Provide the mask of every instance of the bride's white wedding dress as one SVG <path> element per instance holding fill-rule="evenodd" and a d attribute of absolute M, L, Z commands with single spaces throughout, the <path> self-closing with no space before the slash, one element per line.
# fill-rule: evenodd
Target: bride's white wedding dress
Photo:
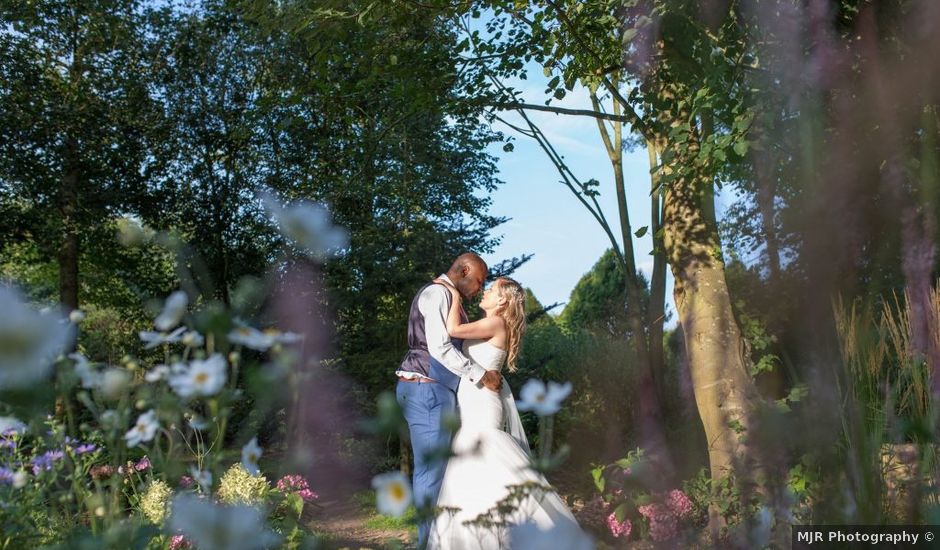
<path fill-rule="evenodd" d="M 434 519 L 428 543 L 428 549 L 457 550 L 489 550 L 509 547 L 508 527 L 515 524 L 534 523 L 544 530 L 567 521 L 576 526 L 576 520 L 558 495 L 551 489 L 543 476 L 529 468 L 529 449 L 508 384 L 504 383 L 500 393 L 468 383 L 460 383 L 457 396 L 461 426 L 454 438 L 452 448 L 455 455 L 448 461 L 437 503 L 438 507 L 447 508 Z M 483 340 L 467 340 L 463 350 L 469 358 L 488 370 L 501 370 L 507 353 Z M 518 486 L 529 483 L 536 487 L 508 516 L 502 517 L 495 511 L 495 505 L 510 495 L 509 486 Z M 482 521 L 480 515 L 489 513 Z"/>

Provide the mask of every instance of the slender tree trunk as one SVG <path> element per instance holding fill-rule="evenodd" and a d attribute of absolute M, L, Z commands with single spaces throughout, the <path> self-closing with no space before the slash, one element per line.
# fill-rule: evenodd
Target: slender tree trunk
<path fill-rule="evenodd" d="M 650 345 L 647 340 L 647 333 L 642 314 L 642 305 L 645 299 L 642 284 L 636 268 L 635 253 L 632 242 L 632 231 L 627 204 L 622 157 L 622 122 L 613 122 L 613 136 L 608 134 L 604 121 L 596 119 L 600 133 L 610 159 L 614 174 L 623 250 L 623 266 L 625 286 L 627 293 L 626 314 L 634 350 L 638 377 L 637 387 L 639 415 L 639 430 L 642 447 L 657 464 L 664 480 L 671 478 L 674 472 L 674 467 L 664 435 L 664 424 L 651 362 Z M 591 99 L 595 112 L 601 112 L 599 100 L 592 94 Z M 613 102 L 614 116 L 620 116 L 620 104 Z M 662 338 L 660 333 L 659 341 L 660 354 Z"/>
<path fill-rule="evenodd" d="M 674 297 L 684 337 L 697 407 L 703 424 L 707 441 L 711 474 L 714 480 L 732 473 L 740 478 L 748 476 L 745 448 L 741 437 L 746 434 L 749 423 L 748 415 L 756 397 L 756 390 L 749 373 L 744 339 L 734 317 L 729 291 L 726 282 L 718 232 L 714 217 L 713 183 L 689 169 L 698 147 L 694 137 L 684 146 L 676 145 L 672 171 L 678 175 L 666 189 L 664 209 L 664 248 L 675 279 Z M 710 511 L 710 526 L 713 536 L 717 536 L 722 520 L 714 506 Z"/>
<path fill-rule="evenodd" d="M 665 309 L 666 259 L 663 248 L 662 223 L 662 207 L 660 183 L 660 173 L 657 169 L 658 164 L 656 144 L 648 139 L 647 144 L 651 176 L 651 220 L 650 231 L 653 243 L 653 257 L 654 261 L 650 284 L 650 301 L 648 312 L 650 366 L 654 376 L 658 375 L 657 386 L 662 387 L 661 379 L 665 369 L 664 348 L 663 344 Z"/>
<path fill-rule="evenodd" d="M 61 200 L 62 228 L 62 238 L 58 253 L 59 275 L 59 300 L 67 310 L 79 309 L 79 265 L 80 245 L 78 227 L 76 218 L 78 213 L 78 196 L 79 170 L 77 160 L 77 145 L 74 139 L 67 137 L 65 147 L 65 171 L 62 178 Z"/>
<path fill-rule="evenodd" d="M 761 218 L 768 259 L 768 266 L 771 281 L 777 281 L 781 270 L 779 244 L 776 235 L 774 218 L 775 210 L 774 206 L 776 191 L 773 160 L 768 152 L 754 151 L 757 191 L 757 204 Z"/>

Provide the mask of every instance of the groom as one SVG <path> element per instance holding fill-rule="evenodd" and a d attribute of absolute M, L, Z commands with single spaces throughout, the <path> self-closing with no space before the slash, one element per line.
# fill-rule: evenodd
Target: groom
<path fill-rule="evenodd" d="M 396 374 L 399 378 L 396 394 L 409 427 L 414 459 L 413 487 L 416 506 L 434 506 L 443 478 L 445 461 L 433 455 L 449 443 L 449 434 L 442 426 L 442 419 L 456 411 L 456 392 L 460 382 L 481 385 L 498 392 L 503 381 L 498 372 L 485 370 L 462 354 L 462 340 L 448 337 L 446 321 L 451 304 L 451 292 L 441 284 L 429 283 L 420 289 L 412 303 L 408 323 L 408 340 L 409 350 Z M 465 253 L 458 257 L 447 272 L 439 277 L 449 281 L 467 301 L 481 291 L 488 272 L 487 264 L 475 253 Z M 429 535 L 430 521 L 422 521 L 418 528 L 418 547 L 423 549 Z"/>

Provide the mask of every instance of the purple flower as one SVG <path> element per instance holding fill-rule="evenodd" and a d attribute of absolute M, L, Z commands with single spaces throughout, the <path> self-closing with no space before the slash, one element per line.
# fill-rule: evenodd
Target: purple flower
<path fill-rule="evenodd" d="M 180 488 L 187 489 L 192 487 L 195 481 L 191 476 L 187 475 L 183 475 L 180 479 L 178 485 Z"/>
<path fill-rule="evenodd" d="M 53 469 L 53 463 L 63 458 L 65 453 L 59 449 L 54 451 L 48 451 L 42 455 L 33 458 L 32 462 L 33 468 L 33 473 L 37 474 L 42 471 L 46 470 L 47 471 Z"/>
<path fill-rule="evenodd" d="M 0 484 L 12 484 L 13 480 L 14 472 L 9 469 L 4 467 L 0 467 Z"/>
<path fill-rule="evenodd" d="M 83 444 L 73 448 L 76 455 L 80 455 L 93 452 L 97 449 L 97 445 L 89 443 L 87 444 Z"/>
<path fill-rule="evenodd" d="M 151 463 L 148 457 L 144 456 L 141 460 L 134 465 L 134 469 L 139 472 L 147 470 L 151 468 Z"/>
<path fill-rule="evenodd" d="M 17 446 L 17 442 L 15 440 L 6 438 L 4 437 L 0 437 L 0 449 L 8 449 L 15 450 Z"/>

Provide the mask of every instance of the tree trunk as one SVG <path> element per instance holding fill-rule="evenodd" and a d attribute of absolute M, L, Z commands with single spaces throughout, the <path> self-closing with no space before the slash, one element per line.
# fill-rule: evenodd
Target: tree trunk
<path fill-rule="evenodd" d="M 59 275 L 59 299 L 63 306 L 69 311 L 79 308 L 79 264 L 80 244 L 77 224 L 79 169 L 77 165 L 77 145 L 74 139 L 67 138 L 65 144 L 65 171 L 62 178 L 61 200 L 62 230 L 62 240 L 60 244 L 58 253 Z"/>
<path fill-rule="evenodd" d="M 745 448 L 741 437 L 746 434 L 749 423 L 748 415 L 754 402 L 756 390 L 749 373 L 744 340 L 733 314 L 730 296 L 726 282 L 717 227 L 711 214 L 714 208 L 713 185 L 711 180 L 690 170 L 697 146 L 690 137 L 689 151 L 675 145 L 673 171 L 679 176 L 666 188 L 664 209 L 664 246 L 675 280 L 674 296 L 688 356 L 696 404 L 705 429 L 712 478 L 716 479 L 733 473 L 739 479 L 747 479 Z M 716 508 L 712 507 L 709 524 L 715 538 L 723 522 Z"/>
<path fill-rule="evenodd" d="M 636 367 L 638 377 L 637 388 L 639 415 L 638 421 L 641 446 L 656 465 L 663 481 L 670 481 L 674 473 L 674 466 L 664 434 L 664 424 L 651 362 L 651 347 L 656 347 L 656 340 L 647 341 L 647 330 L 642 316 L 643 286 L 636 268 L 635 253 L 632 241 L 632 231 L 627 204 L 622 157 L 622 122 L 613 122 L 613 138 L 608 133 L 603 120 L 595 119 L 610 160 L 614 175 L 623 250 L 622 263 L 627 299 L 625 311 L 635 353 Z M 595 112 L 601 112 L 599 99 L 592 94 L 591 99 Z M 620 105 L 614 101 L 613 107 L 615 116 L 620 116 Z M 658 347 L 661 355 L 662 335 L 660 331 Z"/>
<path fill-rule="evenodd" d="M 662 225 L 662 206 L 660 184 L 660 174 L 658 170 L 657 150 L 654 142 L 648 139 L 647 144 L 651 176 L 651 219 L 650 232 L 652 236 L 654 261 L 650 284 L 650 302 L 648 311 L 650 367 L 653 374 L 661 377 L 665 370 L 665 363 L 663 342 L 665 311 L 666 263 L 663 246 Z M 658 387 L 662 387 L 661 380 L 657 382 Z"/>

